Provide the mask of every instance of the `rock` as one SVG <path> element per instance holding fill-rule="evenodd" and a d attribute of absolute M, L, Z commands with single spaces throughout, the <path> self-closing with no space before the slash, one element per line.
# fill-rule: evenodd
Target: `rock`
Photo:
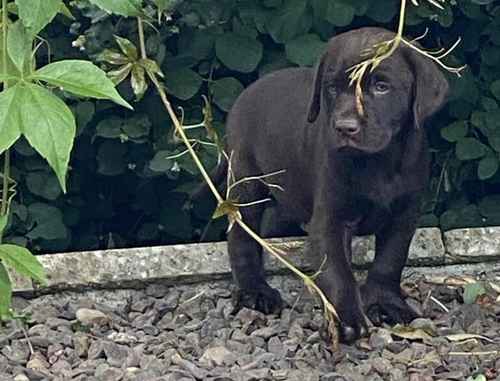
<path fill-rule="evenodd" d="M 278 356 L 282 356 L 284 353 L 284 346 L 279 337 L 275 336 L 273 336 L 268 340 L 267 347 L 268 351 Z"/>
<path fill-rule="evenodd" d="M 280 328 L 277 326 L 267 326 L 269 327 L 265 327 L 257 329 L 251 333 L 251 336 L 255 336 L 260 337 L 266 340 L 273 336 L 277 335 L 280 331 Z"/>
<path fill-rule="evenodd" d="M 489 227 L 485 228 L 480 228 L 458 229 L 448 231 L 444 233 L 444 240 L 446 247 L 446 254 L 451 258 L 461 257 L 462 258 L 471 258 L 477 260 L 481 258 L 489 258 L 491 259 L 500 256 L 500 227 Z"/>
<path fill-rule="evenodd" d="M 28 345 L 24 339 L 19 341 L 13 341 L 11 345 L 6 345 L 1 349 L 1 353 L 9 360 L 16 364 L 26 364 L 29 358 L 30 354 Z"/>
<path fill-rule="evenodd" d="M 41 353 L 35 352 L 31 357 L 27 364 L 26 363 L 26 368 L 45 373 L 48 372 L 48 368 L 50 368 L 50 364 L 49 363 Z"/>
<path fill-rule="evenodd" d="M 25 374 L 21 373 L 17 375 L 16 375 L 13 380 L 16 381 L 30 381 L 29 379 Z"/>
<path fill-rule="evenodd" d="M 160 284 L 155 284 L 157 283 L 149 285 L 146 289 L 144 293 L 148 296 L 156 298 L 162 298 L 169 292 L 169 288 L 167 286 Z"/>
<path fill-rule="evenodd" d="M 426 318 L 419 318 L 415 319 L 410 323 L 410 327 L 414 329 L 421 329 L 432 335 L 436 333 L 436 327 L 435 323 L 431 320 Z"/>
<path fill-rule="evenodd" d="M 103 342 L 102 347 L 107 361 L 109 365 L 113 367 L 120 368 L 125 362 L 128 356 L 130 349 L 123 345 L 118 344 L 111 342 Z"/>
<path fill-rule="evenodd" d="M 389 374 L 393 368 L 393 366 L 389 360 L 384 358 L 376 358 L 378 359 L 372 361 L 371 364 L 374 369 L 378 373 L 382 376 Z"/>
<path fill-rule="evenodd" d="M 90 338 L 85 334 L 77 332 L 73 337 L 73 346 L 78 357 L 86 357 L 88 353 L 90 342 Z"/>
<path fill-rule="evenodd" d="M 63 327 L 70 328 L 72 323 L 68 320 L 62 319 L 55 317 L 49 317 L 46 319 L 45 326 L 46 326 L 52 329 L 59 329 L 57 328 Z"/>
<path fill-rule="evenodd" d="M 369 340 L 369 345 L 374 349 L 379 350 L 383 349 L 394 341 L 391 334 L 387 329 L 381 328 L 376 328 L 371 334 Z"/>
<path fill-rule="evenodd" d="M 207 348 L 199 360 L 201 364 L 212 366 L 224 366 L 222 365 L 231 366 L 237 361 L 237 356 L 232 352 L 225 347 L 220 346 L 218 347 Z"/>
<path fill-rule="evenodd" d="M 96 340 L 91 343 L 88 349 L 88 354 L 87 356 L 89 360 L 92 360 L 100 358 L 104 356 L 104 342 L 100 340 Z"/>
<path fill-rule="evenodd" d="M 76 317 L 79 322 L 87 326 L 96 325 L 100 326 L 109 323 L 110 319 L 107 315 L 100 311 L 92 309 L 85 308 L 81 308 L 76 311 Z"/>

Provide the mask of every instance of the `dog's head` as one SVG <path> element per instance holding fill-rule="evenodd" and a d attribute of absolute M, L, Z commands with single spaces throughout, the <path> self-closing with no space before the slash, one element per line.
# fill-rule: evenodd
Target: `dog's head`
<path fill-rule="evenodd" d="M 363 96 L 362 98 L 363 114 L 356 105 L 355 85 L 350 86 L 347 69 L 362 61 L 361 52 L 380 42 L 394 39 L 394 33 L 378 28 L 363 28 L 336 36 L 330 40 L 328 47 L 317 65 L 308 112 L 308 121 L 312 123 L 320 116 L 329 130 L 332 145 L 335 150 L 368 154 L 383 151 L 404 128 L 419 128 L 427 118 L 437 111 L 443 104 L 448 90 L 448 84 L 444 76 L 435 63 L 408 47 L 400 46 L 390 57 L 386 59 L 371 73 L 366 73 L 361 84 Z"/>

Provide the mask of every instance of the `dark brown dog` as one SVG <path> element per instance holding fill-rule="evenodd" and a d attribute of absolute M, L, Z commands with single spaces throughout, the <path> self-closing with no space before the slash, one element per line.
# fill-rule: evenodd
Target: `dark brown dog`
<path fill-rule="evenodd" d="M 227 129 L 227 150 L 234 153 L 233 169 L 237 178 L 266 174 L 283 169 L 287 172 L 272 179 L 285 190 L 269 189 L 259 181 L 247 182 L 236 189 L 238 201 L 244 203 L 272 196 L 281 212 L 280 219 L 298 223 L 307 223 L 312 257 L 318 265 L 326 256 L 326 264 L 317 279 L 319 285 L 338 310 L 341 320 L 341 336 L 347 343 L 364 334 L 366 328 L 363 310 L 375 324 L 385 321 L 390 323 L 411 321 L 417 315 L 406 303 L 401 295 L 400 280 L 416 225 L 420 203 L 420 196 L 426 188 L 429 175 L 429 160 L 425 131 L 419 126 L 443 104 L 448 87 L 445 78 L 433 62 L 406 47 L 400 47 L 362 82 L 364 116 L 360 116 L 356 108 L 354 86 L 350 86 L 346 70 L 361 61 L 361 52 L 379 42 L 393 39 L 394 33 L 378 28 L 363 28 L 334 37 L 330 42 L 316 69 L 298 68 L 277 71 L 255 82 L 240 95 L 228 116 Z M 237 287 L 235 308 L 248 307 L 267 313 L 280 310 L 282 297 L 265 280 L 260 246 L 236 225 L 228 236 L 228 247 L 233 274 Z M 358 289 L 351 268 L 351 241 L 352 235 L 376 234 L 376 257 L 365 284 Z M 241 209 L 244 221 L 259 233 L 265 203 Z"/>

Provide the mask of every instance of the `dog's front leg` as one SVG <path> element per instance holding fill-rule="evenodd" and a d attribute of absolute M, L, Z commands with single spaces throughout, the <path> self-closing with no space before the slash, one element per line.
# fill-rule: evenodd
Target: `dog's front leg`
<path fill-rule="evenodd" d="M 228 235 L 228 249 L 233 278 L 236 285 L 236 289 L 233 293 L 233 297 L 234 313 L 244 307 L 255 309 L 264 313 L 275 313 L 280 311 L 282 306 L 282 300 L 278 291 L 270 287 L 265 278 L 262 254 L 262 250 L 259 244 L 252 238 L 236 223 L 232 228 Z M 242 211 L 243 219 L 250 227 L 258 232 L 258 228 L 262 213 L 260 205 L 255 207 L 249 207 Z"/>
<path fill-rule="evenodd" d="M 333 304 L 337 311 L 341 320 L 339 325 L 340 340 L 349 343 L 366 334 L 366 326 L 359 291 L 350 265 L 352 236 L 350 228 L 343 223 L 332 221 L 319 222 L 311 220 L 309 236 L 311 252 L 319 270 L 319 274 L 317 278 L 318 285 Z"/>
<path fill-rule="evenodd" d="M 409 247 L 416 228 L 420 203 L 418 197 L 414 197 L 407 204 L 376 236 L 376 253 L 374 262 L 368 274 L 366 282 L 361 288 L 361 292 L 365 311 L 368 317 L 375 325 L 379 325 L 383 322 L 391 324 L 400 323 L 408 323 L 419 315 L 406 303 L 401 292 L 400 284 L 402 271 L 407 259 Z"/>

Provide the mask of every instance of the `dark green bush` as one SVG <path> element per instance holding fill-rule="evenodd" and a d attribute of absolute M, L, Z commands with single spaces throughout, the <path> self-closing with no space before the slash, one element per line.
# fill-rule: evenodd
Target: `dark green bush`
<path fill-rule="evenodd" d="M 39 252 L 147 245 L 196 241 L 215 207 L 209 198 L 193 206 L 189 201 L 189 192 L 201 181 L 189 155 L 181 155 L 183 148 L 173 136 L 173 129 L 156 93 L 149 89 L 135 105 L 133 113 L 106 101 L 89 101 L 68 97 L 77 116 L 78 136 L 72 156 L 67 195 L 62 195 L 55 176 L 40 157 L 23 141 L 15 145 L 13 175 L 19 183 L 19 190 L 6 240 L 27 245 Z M 223 135 L 225 114 L 242 89 L 266 73 L 288 66 L 313 64 L 330 37 L 345 30 L 368 25 L 379 25 L 394 29 L 399 8 L 399 0 L 164 0 L 160 23 L 147 28 L 147 54 L 159 62 L 166 77 L 167 88 L 176 106 L 183 106 L 185 124 L 200 122 L 202 118 L 203 95 L 207 95 L 214 106 L 214 127 Z M 451 0 L 443 12 L 421 1 L 419 8 L 409 5 L 406 34 L 409 38 L 419 36 L 429 27 L 429 33 L 422 43 L 427 48 L 449 47 L 459 36 L 464 40 L 446 62 L 469 65 L 461 79 L 448 75 L 452 86 L 450 102 L 427 126 L 433 149 L 432 183 L 424 207 L 423 226 L 440 226 L 444 229 L 500 224 L 500 180 L 499 163 L 500 141 L 500 9 L 492 0 Z M 39 60 L 85 57 L 96 61 L 105 49 L 117 50 L 114 34 L 137 42 L 135 20 L 111 16 L 82 0 L 69 2 L 77 20 L 71 21 L 62 17 L 44 32 L 49 45 L 42 45 L 38 52 Z M 196 149 L 210 168 L 217 160 L 215 149 L 199 144 Z M 223 238 L 223 221 L 215 220 L 208 232 L 207 239 Z M 135 101 L 129 80 L 119 85 L 120 93 L 129 101 Z M 204 131 L 192 130 L 189 135 L 203 138 Z M 117 70 L 116 66 L 101 64 L 108 70 Z M 155 18 L 155 8 L 147 7 Z"/>

